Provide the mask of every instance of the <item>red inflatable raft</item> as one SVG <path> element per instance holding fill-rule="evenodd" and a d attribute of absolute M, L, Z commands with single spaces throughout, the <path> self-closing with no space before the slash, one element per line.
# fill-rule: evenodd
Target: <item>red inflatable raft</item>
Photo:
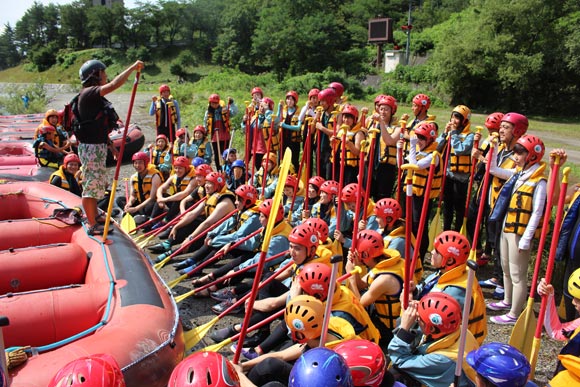
<path fill-rule="evenodd" d="M 122 368 L 127 386 L 165 386 L 173 368 L 184 356 L 184 341 L 177 308 L 170 293 L 151 266 L 148 259 L 129 237 L 118 228 L 108 236 L 112 244 L 103 244 L 100 237 L 88 236 L 84 225 L 68 225 L 52 216 L 55 209 L 80 207 L 80 198 L 51 185 L 37 182 L 13 182 L 0 185 L 0 291 L 0 314 L 9 317 L 10 325 L 3 328 L 5 344 L 9 351 L 19 347 L 32 346 L 31 355 L 25 363 L 10 371 L 11 387 L 45 387 L 53 375 L 63 366 L 74 359 L 96 353 L 107 353 L 113 356 Z"/>

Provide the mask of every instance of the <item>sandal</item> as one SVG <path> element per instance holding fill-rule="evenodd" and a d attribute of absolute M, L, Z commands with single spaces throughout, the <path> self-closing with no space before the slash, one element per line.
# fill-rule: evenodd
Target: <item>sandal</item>
<path fill-rule="evenodd" d="M 506 303 L 504 300 L 502 300 L 498 302 L 489 303 L 487 306 L 488 309 L 496 311 L 503 310 L 507 310 L 511 309 L 511 304 Z"/>
<path fill-rule="evenodd" d="M 490 319 L 491 322 L 496 324 L 505 325 L 513 325 L 517 322 L 517 317 L 510 316 L 509 314 L 505 314 L 505 315 L 496 316 L 492 316 Z"/>
<path fill-rule="evenodd" d="M 106 214 L 99 214 L 95 219 L 95 221 L 99 224 L 105 224 L 106 220 Z"/>
<path fill-rule="evenodd" d="M 100 236 L 104 234 L 104 225 L 98 223 L 93 226 L 88 228 L 87 230 L 87 234 L 91 236 Z M 111 233 L 115 230 L 111 227 L 109 227 L 108 233 Z"/>
<path fill-rule="evenodd" d="M 210 292 L 212 292 L 217 291 L 217 287 L 213 286 L 210 287 L 196 292 L 192 295 L 195 297 L 203 298 L 208 297 L 210 296 Z"/>
<path fill-rule="evenodd" d="M 202 277 L 195 279 L 191 282 L 193 286 L 197 288 L 198 287 L 205 285 L 213 281 L 213 276 L 210 275 L 212 274 L 209 274 Z"/>

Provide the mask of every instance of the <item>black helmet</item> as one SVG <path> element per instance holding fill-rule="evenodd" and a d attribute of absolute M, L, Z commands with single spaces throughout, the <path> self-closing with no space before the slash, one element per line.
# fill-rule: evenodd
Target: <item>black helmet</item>
<path fill-rule="evenodd" d="M 89 81 L 96 72 L 101 70 L 105 70 L 106 68 L 105 64 L 98 60 L 93 59 L 86 62 L 82 65 L 79 71 L 79 75 L 82 85 Z"/>

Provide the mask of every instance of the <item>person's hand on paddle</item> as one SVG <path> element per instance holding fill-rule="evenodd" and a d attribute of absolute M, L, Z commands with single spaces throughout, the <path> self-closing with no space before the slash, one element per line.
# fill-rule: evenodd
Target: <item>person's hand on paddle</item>
<path fill-rule="evenodd" d="M 354 270 L 356 266 L 361 266 L 360 256 L 358 252 L 354 250 L 350 249 L 347 255 L 347 260 L 345 268 L 346 272 L 350 272 Z"/>
<path fill-rule="evenodd" d="M 361 219 L 358 224 L 358 230 L 360 231 L 365 230 L 367 225 L 367 221 L 363 219 Z"/>
<path fill-rule="evenodd" d="M 400 328 L 408 331 L 417 323 L 419 319 L 418 306 L 419 302 L 414 300 L 409 302 L 407 309 L 405 309 L 401 317 Z"/>
<path fill-rule="evenodd" d="M 303 210 L 302 213 L 302 220 L 304 220 L 310 218 L 310 210 Z"/>
<path fill-rule="evenodd" d="M 547 284 L 544 278 L 541 278 L 541 279 L 538 285 L 538 294 L 542 296 L 551 295 L 555 294 L 554 293 L 554 288 L 551 284 Z"/>
<path fill-rule="evenodd" d="M 409 303 L 413 301 L 413 294 L 416 288 L 416 286 L 413 280 L 410 280 L 409 283 L 409 297 L 408 299 Z M 404 305 L 404 296 L 405 292 L 403 291 L 401 291 L 400 296 L 400 301 L 401 305 Z"/>
<path fill-rule="evenodd" d="M 209 246 L 210 246 L 212 239 L 213 238 L 207 237 L 206 237 L 204 241 L 204 245 Z"/>
<path fill-rule="evenodd" d="M 343 244 L 345 239 L 342 233 L 338 230 L 335 230 L 333 235 L 335 240 Z"/>
<path fill-rule="evenodd" d="M 129 203 L 127 203 L 124 208 L 124 212 L 126 213 L 133 214 L 138 210 Z"/>
<path fill-rule="evenodd" d="M 567 154 L 565 150 L 560 148 L 556 148 L 551 151 L 549 156 L 549 165 L 551 169 L 554 166 L 556 157 L 559 156 L 560 158 L 559 163 L 561 167 L 566 161 L 567 159 Z"/>
<path fill-rule="evenodd" d="M 222 256 L 225 256 L 229 250 L 231 245 L 231 241 L 230 243 L 228 243 L 221 248 L 220 248 L 216 254 L 222 254 Z"/>
<path fill-rule="evenodd" d="M 405 113 L 401 116 L 400 120 L 407 121 L 408 121 L 410 117 L 409 114 Z"/>

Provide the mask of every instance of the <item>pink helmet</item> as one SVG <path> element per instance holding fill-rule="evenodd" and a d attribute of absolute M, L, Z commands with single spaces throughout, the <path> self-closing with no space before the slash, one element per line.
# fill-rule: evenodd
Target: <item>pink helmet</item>
<path fill-rule="evenodd" d="M 336 91 L 335 92 L 338 99 L 339 98 L 343 95 L 344 91 L 344 87 L 341 83 L 337 82 L 332 82 L 329 84 L 329 88 L 331 88 Z"/>
<path fill-rule="evenodd" d="M 162 84 L 159 88 L 159 92 L 160 94 L 166 91 L 169 92 L 170 92 L 170 87 L 168 85 L 164 84 Z"/>
<path fill-rule="evenodd" d="M 49 383 L 48 387 L 66 387 L 72 386 L 87 387 L 125 387 L 125 382 L 120 367 L 114 358 L 108 354 L 96 354 L 81 358 L 72 361 L 59 370 Z"/>
<path fill-rule="evenodd" d="M 513 131 L 513 135 L 518 138 L 524 135 L 527 131 L 529 124 L 527 117 L 519 113 L 509 112 L 503 116 L 501 121 L 510 123 L 514 126 Z"/>
<path fill-rule="evenodd" d="M 315 88 L 314 88 L 309 91 L 308 96 L 309 98 L 313 96 L 316 96 L 318 98 L 320 91 L 319 89 Z"/>
<path fill-rule="evenodd" d="M 208 101 L 210 103 L 219 103 L 220 101 L 220 96 L 218 94 L 214 93 L 209 96 Z"/>
<path fill-rule="evenodd" d="M 216 352 L 207 351 L 205 352 L 197 352 L 191 355 L 178 364 L 174 369 L 169 379 L 167 387 L 240 387 L 240 382 L 239 377 L 234 367 L 230 361 L 222 355 Z"/>
<path fill-rule="evenodd" d="M 263 92 L 261 88 L 256 86 L 257 87 L 254 87 L 251 91 L 251 95 L 252 95 L 256 93 L 260 94 L 260 96 L 263 96 Z"/>
<path fill-rule="evenodd" d="M 75 153 L 71 153 L 67 155 L 66 155 L 63 160 L 63 165 L 66 167 L 69 163 L 74 162 L 79 163 L 77 164 L 81 165 L 81 161 L 78 155 L 74 154 Z M 145 163 L 146 167 L 149 157 L 145 154 L 147 156 L 147 160 Z M 136 152 L 139 153 L 144 153 L 142 152 Z M 133 158 L 135 156 L 134 154 Z"/>
<path fill-rule="evenodd" d="M 43 135 L 49 133 L 54 133 L 56 132 L 56 128 L 51 125 L 44 125 L 46 126 L 42 126 L 39 130 L 39 133 Z"/>

